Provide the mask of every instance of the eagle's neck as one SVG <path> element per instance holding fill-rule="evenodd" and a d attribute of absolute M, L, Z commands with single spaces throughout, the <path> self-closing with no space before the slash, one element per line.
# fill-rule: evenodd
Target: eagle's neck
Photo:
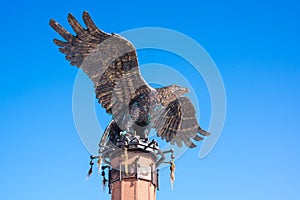
<path fill-rule="evenodd" d="M 177 97 L 169 88 L 165 87 L 164 88 L 160 88 L 156 89 L 157 93 L 157 98 L 160 103 L 164 106 L 166 106 L 171 102 L 177 99 Z"/>

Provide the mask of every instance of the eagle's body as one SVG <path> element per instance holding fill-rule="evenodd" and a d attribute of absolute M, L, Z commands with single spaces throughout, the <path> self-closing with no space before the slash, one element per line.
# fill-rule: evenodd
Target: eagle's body
<path fill-rule="evenodd" d="M 205 136 L 210 134 L 201 129 L 195 117 L 195 110 L 190 100 L 182 95 L 188 93 L 188 89 L 176 85 L 160 88 L 151 88 L 140 75 L 135 48 L 129 41 L 116 34 L 108 34 L 97 28 L 91 19 L 88 13 L 84 11 L 83 18 L 87 28 L 83 28 L 73 16 L 69 13 L 68 20 L 77 35 L 75 37 L 53 20 L 50 20 L 50 26 L 62 36 L 66 41 L 54 39 L 54 43 L 60 47 L 60 51 L 66 55 L 66 59 L 72 64 L 82 69 L 94 83 L 97 101 L 105 108 L 107 113 L 112 115 L 113 119 L 107 128 L 110 140 L 115 142 L 122 131 L 128 130 L 134 132 L 142 137 L 146 137 L 151 128 L 155 128 L 158 136 L 173 144 L 176 143 L 180 148 L 183 142 L 189 147 L 196 147 L 191 139 L 198 141 L 202 139 L 197 133 Z"/>

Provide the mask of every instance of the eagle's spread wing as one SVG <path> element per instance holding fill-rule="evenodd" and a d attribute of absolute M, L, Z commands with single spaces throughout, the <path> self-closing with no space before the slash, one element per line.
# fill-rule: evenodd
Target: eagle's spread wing
<path fill-rule="evenodd" d="M 83 16 L 83 20 L 87 28 L 82 27 L 76 19 L 70 14 L 68 16 L 68 21 L 76 34 L 76 36 L 73 35 L 52 19 L 50 21 L 50 26 L 59 34 L 63 37 L 65 41 L 54 39 L 55 44 L 60 47 L 59 50 L 66 55 L 66 59 L 70 61 L 71 65 L 74 65 L 82 69 L 89 77 L 93 82 L 95 86 L 96 97 L 99 99 L 99 103 L 105 108 L 108 113 L 121 115 L 127 112 L 130 100 L 136 96 L 137 89 L 146 87 L 150 88 L 141 76 L 139 71 L 136 53 L 134 46 L 127 40 L 116 34 L 108 34 L 97 28 L 88 13 L 84 11 Z"/>
<path fill-rule="evenodd" d="M 204 136 L 210 135 L 209 133 L 201 129 L 196 119 L 194 107 L 188 98 L 182 96 L 173 101 L 162 111 L 160 115 L 157 119 L 154 124 L 158 136 L 164 139 L 172 144 L 176 143 L 177 147 L 181 147 L 183 141 L 186 146 L 192 148 L 197 146 L 190 140 L 193 139 L 199 141 L 203 139 L 203 137 L 201 137 L 197 134 L 199 133 Z"/>

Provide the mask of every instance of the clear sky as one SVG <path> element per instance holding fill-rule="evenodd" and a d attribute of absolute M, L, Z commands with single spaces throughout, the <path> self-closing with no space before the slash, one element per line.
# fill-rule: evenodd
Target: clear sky
<path fill-rule="evenodd" d="M 129 29 L 148 26 L 169 28 L 185 34 L 197 41 L 206 49 L 218 67 L 223 79 L 227 96 L 227 112 L 225 125 L 219 141 L 211 153 L 201 161 L 198 157 L 199 147 L 189 151 L 176 161 L 177 168 L 174 192 L 170 189 L 168 168 L 162 169 L 160 176 L 161 189 L 157 194 L 157 199 L 196 199 L 217 200 L 221 199 L 236 200 L 266 200 L 291 200 L 300 199 L 300 147 L 299 143 L 300 101 L 300 36 L 300 3 L 290 0 L 282 1 L 155 1 L 111 1 L 89 0 L 15 1 L 2 1 L 0 14 L 1 20 L 1 46 L 0 51 L 2 71 L 0 81 L 0 155 L 1 159 L 0 174 L 1 179 L 0 199 L 12 200 L 23 199 L 33 200 L 72 199 L 110 199 L 106 192 L 102 193 L 101 178 L 94 174 L 89 181 L 84 182 L 89 165 L 89 153 L 81 143 L 74 124 L 72 110 L 72 91 L 77 69 L 67 63 L 51 41 L 57 35 L 48 25 L 49 18 L 54 18 L 64 26 L 68 27 L 66 18 L 69 11 L 79 18 L 85 9 L 89 12 L 98 26 L 105 31 L 118 33 Z M 180 70 L 179 62 L 184 67 L 185 63 L 164 52 L 138 51 L 140 63 L 144 64 L 154 62 L 176 67 Z M 210 113 L 209 95 L 204 86 L 203 92 L 204 99 L 198 99 L 201 110 L 201 126 L 208 128 Z M 188 77 L 193 81 L 193 73 L 186 72 Z"/>

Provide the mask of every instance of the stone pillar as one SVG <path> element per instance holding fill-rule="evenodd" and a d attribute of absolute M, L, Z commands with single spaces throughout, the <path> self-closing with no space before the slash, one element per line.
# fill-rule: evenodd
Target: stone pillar
<path fill-rule="evenodd" d="M 112 200 L 156 200 L 157 175 L 156 170 L 156 155 L 152 152 L 147 152 L 140 149 L 131 150 L 133 149 L 129 150 L 120 151 L 116 153 L 111 156 L 111 166 L 112 168 L 110 172 L 111 185 L 110 185 L 112 192 Z"/>

